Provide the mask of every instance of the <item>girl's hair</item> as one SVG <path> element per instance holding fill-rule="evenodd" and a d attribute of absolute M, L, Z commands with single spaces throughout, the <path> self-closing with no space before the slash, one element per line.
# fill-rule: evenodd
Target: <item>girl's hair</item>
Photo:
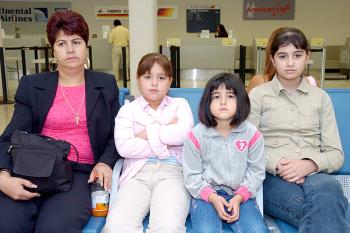
<path fill-rule="evenodd" d="M 171 77 L 172 77 L 172 67 L 170 62 L 167 57 L 161 54 L 157 53 L 151 53 L 144 55 L 141 59 L 138 65 L 137 74 L 137 76 L 138 78 L 147 72 L 151 72 L 150 71 L 155 63 L 159 64 L 162 68 L 164 71 L 166 76 Z"/>
<path fill-rule="evenodd" d="M 302 49 L 306 51 L 310 51 L 310 47 L 308 42 L 305 37 L 305 36 L 300 30 L 295 28 L 281 27 L 282 28 L 278 28 L 274 31 L 273 31 L 268 40 L 267 47 L 266 45 L 264 76 L 267 76 L 267 81 L 271 81 L 276 73 L 276 70 L 270 58 L 270 56 L 274 56 L 274 54 L 278 51 L 279 47 L 289 45 L 287 44 L 292 44 L 297 48 Z M 274 43 L 274 51 L 272 51 L 272 47 Z"/>
<path fill-rule="evenodd" d="M 53 13 L 50 17 L 48 21 L 46 29 L 47 35 L 48 40 L 52 48 L 56 40 L 58 34 L 61 30 L 67 35 L 74 35 L 74 34 L 78 35 L 85 41 L 86 45 L 88 44 L 89 34 L 89 28 L 86 22 L 83 17 L 79 13 L 69 10 L 62 11 L 58 11 Z"/>
<path fill-rule="evenodd" d="M 271 48 L 269 54 L 273 57 L 280 47 L 286 46 L 290 44 L 291 44 L 297 48 L 297 49 L 301 49 L 307 51 L 305 52 L 310 52 L 310 46 L 303 32 L 296 28 L 286 27 L 288 28 L 283 28 L 277 32 L 276 33 L 272 41 L 271 42 Z"/>
<path fill-rule="evenodd" d="M 265 52 L 265 62 L 264 75 L 268 76 L 267 77 L 267 81 L 271 81 L 276 73 L 276 70 L 270 58 L 271 48 L 272 41 L 274 41 L 277 34 L 281 33 L 282 32 L 287 29 L 284 27 L 280 27 L 282 28 L 278 28 L 274 31 L 273 31 L 268 40 L 268 41 Z"/>
<path fill-rule="evenodd" d="M 218 124 L 210 110 L 210 105 L 212 101 L 212 95 L 213 91 L 218 89 L 220 86 L 224 86 L 228 90 L 233 91 L 236 96 L 237 105 L 236 106 L 236 112 L 232 119 L 230 123 L 231 126 L 237 126 L 243 122 L 248 116 L 250 112 L 250 101 L 244 85 L 241 79 L 236 74 L 226 73 L 219 73 L 210 79 L 207 83 L 204 90 L 202 97 L 200 101 L 199 109 L 198 113 L 200 122 L 208 127 L 214 127 Z"/>

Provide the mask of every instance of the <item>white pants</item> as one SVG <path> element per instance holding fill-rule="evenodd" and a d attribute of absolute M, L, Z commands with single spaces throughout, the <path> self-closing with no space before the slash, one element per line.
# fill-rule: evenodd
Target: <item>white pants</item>
<path fill-rule="evenodd" d="M 104 231 L 106 233 L 143 233 L 143 228 L 142 223 L 145 216 L 150 212 L 149 223 L 147 233 L 186 233 L 185 222 L 189 212 L 190 200 L 190 196 L 185 187 L 183 180 L 182 167 L 180 166 L 158 163 L 153 164 L 146 164 L 135 177 L 125 182 L 119 189 L 115 201 L 111 204 Z"/>
<path fill-rule="evenodd" d="M 122 80 L 118 77 L 120 77 L 119 70 L 120 63 L 122 56 L 122 47 L 118 46 L 112 48 L 112 62 L 113 70 L 116 80 Z M 127 72 L 126 70 L 127 76 L 128 79 L 128 75 L 129 59 L 129 54 L 128 47 L 126 47 L 126 64 Z"/>

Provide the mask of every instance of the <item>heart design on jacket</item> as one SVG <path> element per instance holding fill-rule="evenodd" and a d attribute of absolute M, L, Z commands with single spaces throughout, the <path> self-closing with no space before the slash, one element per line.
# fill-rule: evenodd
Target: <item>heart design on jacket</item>
<path fill-rule="evenodd" d="M 238 151 L 242 152 L 243 151 L 247 148 L 248 144 L 249 143 L 245 140 L 236 140 L 235 143 L 235 145 Z"/>

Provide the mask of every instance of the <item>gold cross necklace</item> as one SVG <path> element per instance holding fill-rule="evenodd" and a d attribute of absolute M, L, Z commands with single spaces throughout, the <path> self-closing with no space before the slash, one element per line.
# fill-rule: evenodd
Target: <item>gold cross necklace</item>
<path fill-rule="evenodd" d="M 63 90 L 63 88 L 60 84 L 60 87 L 62 95 L 64 98 L 67 104 L 74 115 L 74 120 L 76 125 L 79 125 L 80 115 L 79 117 L 80 111 L 84 102 L 85 95 L 85 91 L 84 91 L 78 112 L 75 112 L 73 108 L 66 97 Z"/>

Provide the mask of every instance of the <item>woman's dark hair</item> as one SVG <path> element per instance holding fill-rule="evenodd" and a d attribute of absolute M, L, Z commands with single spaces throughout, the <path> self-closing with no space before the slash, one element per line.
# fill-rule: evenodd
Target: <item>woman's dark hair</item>
<path fill-rule="evenodd" d="M 199 121 L 208 127 L 215 127 L 217 124 L 217 122 L 210 110 L 210 106 L 212 99 L 212 95 L 213 91 L 218 89 L 220 86 L 224 86 L 227 90 L 231 90 L 236 96 L 237 105 L 236 112 L 230 124 L 232 126 L 237 126 L 243 122 L 248 116 L 250 112 L 250 101 L 244 85 L 241 79 L 236 74 L 226 73 L 219 73 L 213 77 L 208 81 L 206 85 L 200 102 L 198 114 L 199 114 Z"/>
<path fill-rule="evenodd" d="M 58 11 L 53 13 L 50 17 L 48 21 L 46 31 L 49 42 L 52 48 L 56 40 L 58 34 L 61 30 L 67 35 L 78 35 L 85 41 L 86 45 L 88 44 L 89 34 L 89 29 L 87 24 L 83 17 L 79 13 L 69 10 L 62 11 Z"/>
<path fill-rule="evenodd" d="M 151 53 L 144 55 L 141 59 L 138 65 L 137 72 L 137 76 L 138 78 L 147 72 L 150 72 L 155 62 L 161 66 L 165 73 L 165 75 L 169 77 L 169 78 L 172 77 L 172 67 L 170 62 L 166 56 L 158 53 Z"/>
<path fill-rule="evenodd" d="M 223 24 L 219 24 L 218 27 L 219 29 L 217 37 L 228 37 L 228 34 Z"/>
<path fill-rule="evenodd" d="M 288 27 L 284 28 L 283 28 L 277 32 L 276 33 L 273 38 L 271 42 L 271 46 L 270 55 L 273 57 L 280 47 L 286 46 L 290 44 L 291 44 L 297 48 L 297 49 L 301 49 L 306 51 L 307 52 L 311 51 L 310 50 L 310 46 L 303 32 L 296 28 Z"/>

